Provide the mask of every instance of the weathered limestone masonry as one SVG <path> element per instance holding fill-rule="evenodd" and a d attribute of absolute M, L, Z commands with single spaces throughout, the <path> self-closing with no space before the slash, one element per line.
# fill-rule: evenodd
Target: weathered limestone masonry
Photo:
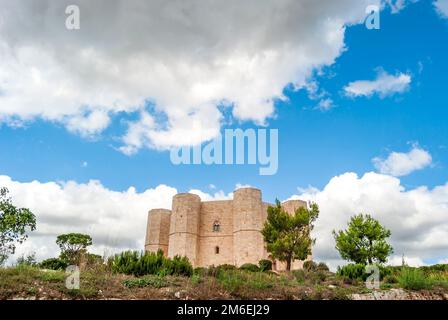
<path fill-rule="evenodd" d="M 160 249 L 169 257 L 177 255 L 188 257 L 194 267 L 204 267 L 212 265 L 231 264 L 238 266 L 247 263 L 257 264 L 262 259 L 269 259 L 261 231 L 267 216 L 267 209 L 270 204 L 263 202 L 261 190 L 253 188 L 242 188 L 234 191 L 233 200 L 213 201 L 206 201 L 202 202 L 199 196 L 187 193 L 178 194 L 173 197 L 172 210 L 160 209 L 154 209 L 149 212 L 145 246 L 145 250 L 154 252 Z M 306 206 L 306 202 L 298 200 L 290 200 L 281 204 L 285 211 L 292 213 L 300 206 Z M 284 270 L 287 265 L 274 260 L 274 270 Z M 293 261 L 292 269 L 298 269 L 302 267 L 303 261 Z"/>

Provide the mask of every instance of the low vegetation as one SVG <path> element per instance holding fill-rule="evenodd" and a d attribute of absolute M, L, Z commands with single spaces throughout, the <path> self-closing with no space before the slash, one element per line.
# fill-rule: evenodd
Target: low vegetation
<path fill-rule="evenodd" d="M 40 267 L 44 269 L 57 270 L 64 270 L 68 267 L 68 263 L 61 259 L 57 258 L 50 258 L 43 261 L 39 264 Z"/>
<path fill-rule="evenodd" d="M 415 268 L 411 268 L 407 267 L 402 269 L 398 277 L 398 282 L 402 287 L 406 289 L 415 290 L 429 289 L 433 286 L 433 282 L 422 270 Z"/>
<path fill-rule="evenodd" d="M 360 280 L 365 281 L 371 273 L 366 272 L 366 265 L 362 264 L 348 264 L 342 267 L 338 267 L 337 272 L 338 275 L 347 278 L 352 279 L 356 279 Z M 392 273 L 392 268 L 386 267 L 380 264 L 374 264 L 379 270 L 380 279 L 383 279 Z"/>
<path fill-rule="evenodd" d="M 124 286 L 129 287 L 127 288 L 140 287 L 147 287 L 160 288 L 167 287 L 171 284 L 172 284 L 166 277 L 160 276 L 144 276 L 146 277 L 138 278 L 134 278 L 123 281 Z"/>
<path fill-rule="evenodd" d="M 116 273 L 123 273 L 123 274 L 139 276 L 146 275 L 157 275 L 164 276 L 168 275 L 189 276 L 193 275 L 193 267 L 187 258 L 176 256 L 172 259 L 166 258 L 160 249 L 157 253 L 149 252 L 145 252 L 127 251 L 117 255 L 109 259 L 108 263 L 110 266 L 112 271 Z"/>
<path fill-rule="evenodd" d="M 303 299 L 312 299 L 323 297 L 330 299 L 339 299 L 345 294 L 358 291 L 355 286 L 347 286 L 344 282 L 331 272 L 319 271 L 304 271 L 304 281 L 300 280 L 292 273 L 276 273 L 269 270 L 261 271 L 260 266 L 252 265 L 248 268 L 240 268 L 230 265 L 194 269 L 181 265 L 167 268 L 166 261 L 184 261 L 184 259 L 167 259 L 162 262 L 158 270 L 150 269 L 151 273 L 143 274 L 141 267 L 134 268 L 129 266 L 141 265 L 138 261 L 144 261 L 146 255 L 127 252 L 116 256 L 102 264 L 85 268 L 81 273 L 80 290 L 70 290 L 65 287 L 65 279 L 67 275 L 61 270 L 42 269 L 39 264 L 33 266 L 23 265 L 0 269 L 0 299 L 26 298 L 49 299 L 160 299 Z M 325 277 L 315 275 L 319 272 L 325 272 Z M 335 284 L 334 289 L 328 286 Z M 264 261 L 259 265 L 265 265 Z"/>
<path fill-rule="evenodd" d="M 124 252 L 107 260 L 88 265 L 80 273 L 80 288 L 76 290 L 67 289 L 65 285 L 66 273 L 62 270 L 43 269 L 41 264 L 31 264 L 25 263 L 11 267 L 0 268 L 0 299 L 175 299 L 350 299 L 353 294 L 371 292 L 364 284 L 365 275 L 361 273 L 360 268 L 355 264 L 342 268 L 336 273 L 330 272 L 324 263 L 307 262 L 304 269 L 280 273 L 260 268 L 267 263 L 262 261 L 258 265 L 248 265 L 237 268 L 232 265 L 225 265 L 193 269 L 186 258 L 165 259 L 161 253 L 145 254 L 134 252 Z M 442 297 L 448 297 L 448 273 L 446 264 L 432 267 L 413 268 L 409 267 L 382 267 L 385 271 L 381 281 L 383 290 L 398 288 L 422 292 L 431 292 Z"/>

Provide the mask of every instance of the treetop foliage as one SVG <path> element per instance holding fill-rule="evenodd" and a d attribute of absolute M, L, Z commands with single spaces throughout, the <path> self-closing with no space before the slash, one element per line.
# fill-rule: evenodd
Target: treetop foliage
<path fill-rule="evenodd" d="M 34 214 L 27 208 L 19 208 L 14 205 L 10 197 L 8 197 L 9 190 L 6 188 L 0 188 L 0 265 L 6 260 L 9 254 L 14 254 L 16 248 L 16 244 L 21 244 L 28 238 L 27 231 L 34 231 L 36 228 L 36 219 Z"/>
<path fill-rule="evenodd" d="M 376 220 L 369 215 L 360 214 L 352 217 L 346 230 L 333 231 L 333 234 L 336 241 L 336 248 L 339 252 L 342 258 L 356 263 L 365 265 L 375 263 L 383 263 L 387 261 L 387 257 L 393 252 L 393 247 L 385 241 L 391 234 L 390 230 L 385 228 Z"/>
<path fill-rule="evenodd" d="M 267 244 L 267 249 L 272 258 L 287 262 L 287 269 L 290 270 L 291 262 L 296 259 L 305 260 L 311 253 L 311 248 L 316 240 L 310 238 L 310 233 L 314 226 L 314 221 L 318 218 L 319 210 L 317 204 L 311 204 L 310 208 L 304 207 L 300 207 L 292 214 L 285 211 L 282 207 L 280 201 L 276 200 L 276 206 L 268 206 L 268 216 L 263 229 L 262 233 Z"/>

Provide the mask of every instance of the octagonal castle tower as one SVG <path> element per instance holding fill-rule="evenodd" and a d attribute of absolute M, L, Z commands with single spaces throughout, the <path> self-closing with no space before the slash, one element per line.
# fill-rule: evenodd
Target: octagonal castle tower
<path fill-rule="evenodd" d="M 154 209 L 149 211 L 145 250 L 154 252 L 160 249 L 169 257 L 173 257 L 177 255 L 186 256 L 195 267 L 204 267 L 214 265 L 229 264 L 240 266 L 246 263 L 258 264 L 259 260 L 269 258 L 261 231 L 267 216 L 267 209 L 270 204 L 262 201 L 262 195 L 260 190 L 255 188 L 241 188 L 234 191 L 232 200 L 206 201 L 202 203 L 200 197 L 194 194 L 182 193 L 175 195 L 172 202 L 172 210 L 160 209 Z M 292 213 L 301 206 L 307 206 L 306 202 L 298 200 L 290 200 L 281 204 L 285 211 Z M 285 270 L 285 264 L 274 260 L 274 270 Z M 302 268 L 303 261 L 293 261 L 292 268 L 297 269 Z"/>
<path fill-rule="evenodd" d="M 237 266 L 247 263 L 254 263 L 255 260 L 258 265 L 258 261 L 264 258 L 264 244 L 263 237 L 260 231 L 262 230 L 264 220 L 262 199 L 260 190 L 253 188 L 242 188 L 234 191 L 233 206 L 233 242 L 234 264 Z"/>
<path fill-rule="evenodd" d="M 199 196 L 187 193 L 176 194 L 173 198 L 172 205 L 171 223 L 169 233 L 169 238 L 168 257 L 173 257 L 177 255 L 187 257 L 194 266 L 197 266 L 198 245 L 199 227 L 199 223 L 201 207 L 201 200 Z"/>
<path fill-rule="evenodd" d="M 148 221 L 146 234 L 145 249 L 147 251 L 157 252 L 158 250 L 162 250 L 166 256 L 168 254 L 169 234 L 171 214 L 171 210 L 161 209 L 152 209 L 148 214 Z"/>

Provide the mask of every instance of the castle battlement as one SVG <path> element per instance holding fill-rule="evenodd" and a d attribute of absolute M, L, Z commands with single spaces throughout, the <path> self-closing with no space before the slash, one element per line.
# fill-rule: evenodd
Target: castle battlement
<path fill-rule="evenodd" d="M 178 255 L 187 257 L 195 267 L 204 267 L 215 265 L 229 264 L 240 266 L 246 263 L 258 264 L 261 259 L 269 259 L 261 231 L 267 216 L 267 209 L 270 204 L 263 201 L 261 190 L 254 188 L 241 188 L 234 191 L 232 200 L 202 201 L 198 195 L 187 193 L 179 193 L 173 197 L 172 210 L 162 209 L 154 209 L 149 211 L 145 246 L 146 251 L 155 252 L 162 249 L 166 256 L 171 257 Z M 289 200 L 281 204 L 285 211 L 292 213 L 299 207 L 308 205 L 302 200 Z M 285 270 L 285 264 L 275 260 L 274 264 L 275 270 Z M 292 265 L 293 269 L 298 269 L 302 267 L 303 261 L 295 261 Z"/>

